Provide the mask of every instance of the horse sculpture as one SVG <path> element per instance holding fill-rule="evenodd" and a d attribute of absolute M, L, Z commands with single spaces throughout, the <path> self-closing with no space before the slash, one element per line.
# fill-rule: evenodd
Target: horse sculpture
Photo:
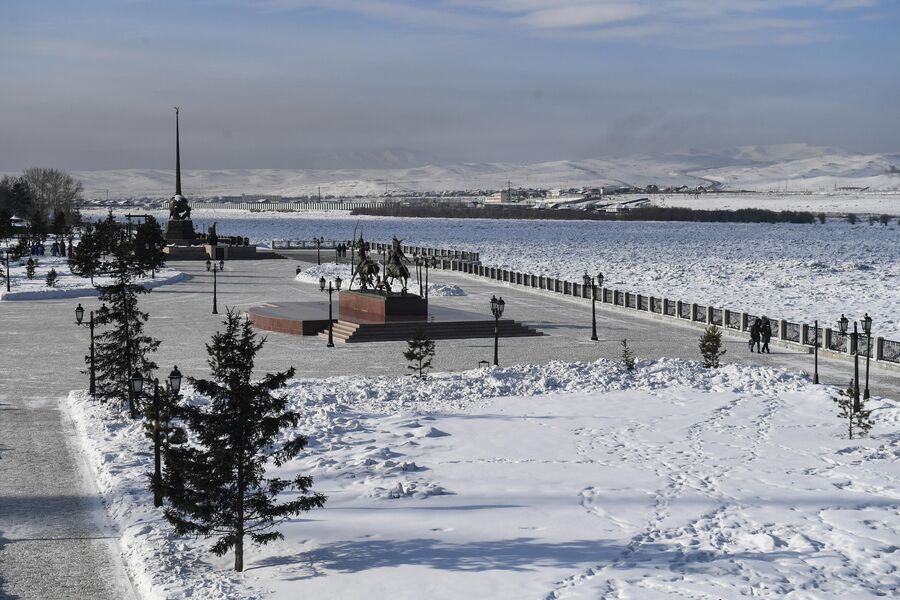
<path fill-rule="evenodd" d="M 410 274 L 407 268 L 402 261 L 410 262 L 402 250 L 401 241 L 394 236 L 391 249 L 388 254 L 388 260 L 385 269 L 385 282 L 389 285 L 399 278 L 402 285 L 401 289 L 403 293 L 406 293 L 408 279 Z"/>
<path fill-rule="evenodd" d="M 354 268 L 353 274 L 350 284 L 351 288 L 354 280 L 358 278 L 360 289 L 365 290 L 369 288 L 375 288 L 378 281 L 378 275 L 380 271 L 379 265 L 369 257 L 366 248 L 366 244 L 361 236 L 357 244 L 356 252 L 358 261 Z"/>

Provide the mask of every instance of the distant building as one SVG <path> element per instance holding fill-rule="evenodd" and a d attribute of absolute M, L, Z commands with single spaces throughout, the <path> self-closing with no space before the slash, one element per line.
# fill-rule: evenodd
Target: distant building
<path fill-rule="evenodd" d="M 509 190 L 504 190 L 485 197 L 484 203 L 487 204 L 504 204 L 514 202 L 515 195 L 511 196 Z"/>

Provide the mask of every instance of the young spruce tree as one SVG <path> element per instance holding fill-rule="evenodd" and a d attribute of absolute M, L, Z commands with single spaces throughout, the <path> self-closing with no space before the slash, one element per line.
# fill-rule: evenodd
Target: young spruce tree
<path fill-rule="evenodd" d="M 707 368 L 718 368 L 721 356 L 725 354 L 726 350 L 722 348 L 721 330 L 714 325 L 710 325 L 705 330 L 699 341 L 699 346 L 701 354 L 703 358 L 703 365 Z"/>
<path fill-rule="evenodd" d="M 101 274 L 104 265 L 102 261 L 103 255 L 97 235 L 92 228 L 88 228 L 83 233 L 79 245 L 74 248 L 74 252 L 69 255 L 68 263 L 72 272 L 77 275 L 83 277 L 89 277 L 92 285 L 95 276 Z"/>
<path fill-rule="evenodd" d="M 306 445 L 306 437 L 296 435 L 286 442 L 279 441 L 281 433 L 299 422 L 300 414 L 287 409 L 287 399 L 274 395 L 294 373 L 294 369 L 267 375 L 260 381 L 251 381 L 255 355 L 266 340 L 257 340 L 249 321 L 229 310 L 224 321 L 225 330 L 215 334 L 207 348 L 212 380 L 190 380 L 197 391 L 211 399 L 206 406 L 187 405 L 182 412 L 188 428 L 189 443 L 168 446 L 163 485 L 171 504 L 164 514 L 179 535 L 189 534 L 217 538 L 210 550 L 219 557 L 234 548 L 236 571 L 243 571 L 245 536 L 260 545 L 283 537 L 272 528 L 287 518 L 324 505 L 326 496 L 311 491 L 312 477 L 300 475 L 292 479 L 266 478 L 266 467 L 269 462 L 280 465 L 297 456 Z M 301 492 L 282 502 L 276 502 L 280 493 L 291 490 Z"/>
<path fill-rule="evenodd" d="M 155 277 L 155 272 L 165 265 L 167 255 L 164 251 L 166 241 L 161 227 L 156 219 L 149 214 L 143 223 L 136 228 L 134 240 L 135 251 L 138 264 L 145 275 L 149 273 Z"/>
<path fill-rule="evenodd" d="M 408 349 L 403 352 L 403 357 L 411 363 L 408 368 L 414 371 L 416 376 L 421 379 L 426 379 L 426 370 L 432 368 L 432 359 L 435 353 L 435 342 L 424 334 L 423 330 L 419 329 L 411 340 L 407 340 Z"/>
<path fill-rule="evenodd" d="M 866 400 L 860 397 L 860 410 L 854 412 L 854 388 L 853 381 L 851 378 L 848 390 L 840 390 L 838 396 L 832 400 L 838 405 L 838 416 L 842 419 L 846 419 L 848 424 L 848 429 L 849 439 L 854 439 L 854 427 L 858 438 L 868 434 L 869 430 L 873 427 L 874 423 L 871 419 L 871 410 L 867 410 L 866 405 Z"/>
<path fill-rule="evenodd" d="M 149 317 L 148 313 L 140 311 L 138 305 L 138 295 L 149 293 L 148 289 L 132 282 L 139 270 L 135 265 L 133 245 L 122 237 L 115 246 L 107 269 L 113 280 L 109 285 L 96 285 L 102 305 L 95 316 L 95 324 L 104 331 L 96 337 L 95 354 L 97 396 L 103 401 L 128 398 L 128 388 L 131 375 L 137 370 L 147 377 L 158 366 L 148 356 L 158 348 L 160 341 L 144 334 L 144 325 Z M 85 361 L 89 366 L 90 358 L 86 356 Z M 135 417 L 135 407 L 130 407 Z"/>
<path fill-rule="evenodd" d="M 622 347 L 622 353 L 621 357 L 623 366 L 629 371 L 634 370 L 636 363 L 636 359 L 633 353 L 630 349 L 627 344 L 627 339 L 622 339 L 621 343 Z"/>

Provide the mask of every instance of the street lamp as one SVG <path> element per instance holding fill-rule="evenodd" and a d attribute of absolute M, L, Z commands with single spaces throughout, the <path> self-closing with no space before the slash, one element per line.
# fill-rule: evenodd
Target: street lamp
<path fill-rule="evenodd" d="M 9 258 L 10 256 L 10 252 L 8 248 L 5 252 L 5 256 L 6 268 L 5 272 L 6 276 L 6 291 L 10 293 L 10 284 L 11 278 Z"/>
<path fill-rule="evenodd" d="M 218 314 L 217 307 L 217 265 L 214 264 L 212 268 L 213 276 L 214 289 L 212 314 Z"/>
<path fill-rule="evenodd" d="M 328 280 L 326 287 L 326 281 L 324 277 L 320 277 L 319 281 L 320 291 L 327 291 L 329 296 L 328 338 L 327 347 L 334 347 L 333 336 L 333 320 L 332 295 L 335 290 L 339 291 L 341 288 L 342 280 L 338 275 L 333 282 Z"/>
<path fill-rule="evenodd" d="M 89 392 L 91 396 L 95 396 L 96 392 L 95 379 L 95 362 L 94 339 L 94 312 L 90 310 L 88 326 L 90 330 L 90 358 L 89 381 Z M 76 322 L 77 325 L 82 325 L 85 311 L 80 302 L 75 310 Z"/>
<path fill-rule="evenodd" d="M 503 313 L 505 307 L 505 303 L 501 296 L 499 299 L 493 295 L 490 302 L 491 312 L 495 319 L 495 331 L 494 358 L 493 362 L 494 366 L 498 366 L 499 325 L 499 321 Z"/>
<path fill-rule="evenodd" d="M 871 341 L 872 319 L 866 312 L 863 321 L 862 319 L 863 327 L 863 332 L 865 333 L 867 340 L 866 367 L 865 389 L 864 390 L 863 399 L 870 399 L 869 382 L 869 372 L 871 349 Z"/>
<path fill-rule="evenodd" d="M 423 258 L 417 254 L 413 254 L 414 263 L 416 270 L 416 275 L 419 285 L 420 297 L 423 297 L 424 292 L 423 289 L 422 270 L 423 272 Z"/>
<path fill-rule="evenodd" d="M 857 322 L 853 321 L 853 331 L 851 339 L 851 346 L 854 350 L 854 369 L 853 392 L 854 397 L 853 408 L 854 413 L 859 412 L 861 408 L 860 404 L 859 387 L 859 372 L 858 349 L 858 335 Z M 849 320 L 842 314 L 841 318 L 838 322 L 840 332 L 843 337 L 847 335 Z"/>
<path fill-rule="evenodd" d="M 427 301 L 429 294 L 429 265 L 431 268 L 435 268 L 437 264 L 437 260 L 433 255 L 430 260 L 426 257 L 424 260 L 425 272 L 425 296 Z"/>
<path fill-rule="evenodd" d="M 596 279 L 585 272 L 583 279 L 584 286 L 586 287 L 590 286 L 591 290 L 592 310 L 592 334 L 590 339 L 593 341 L 598 341 L 596 321 L 596 310 L 597 288 L 598 286 L 602 286 L 604 278 L 602 272 L 598 272 Z"/>
<path fill-rule="evenodd" d="M 135 371 L 129 381 L 129 411 L 132 419 L 136 418 L 136 402 L 142 393 L 144 382 L 142 374 L 138 371 Z"/>
<path fill-rule="evenodd" d="M 818 359 L 819 337 L 819 333 L 818 322 L 816 319 L 814 322 L 814 373 L 813 384 L 819 384 L 818 367 Z"/>
<path fill-rule="evenodd" d="M 323 239 L 319 237 L 315 237 L 313 241 L 314 241 L 316 246 L 317 252 L 317 265 L 321 265 L 321 261 L 320 250 Z"/>

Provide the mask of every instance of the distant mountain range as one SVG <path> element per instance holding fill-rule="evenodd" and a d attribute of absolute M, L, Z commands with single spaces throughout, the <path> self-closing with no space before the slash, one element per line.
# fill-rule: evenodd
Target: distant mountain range
<path fill-rule="evenodd" d="M 318 194 L 337 196 L 378 196 L 387 192 L 468 190 L 473 191 L 506 188 L 508 180 L 513 187 L 540 188 L 623 185 L 643 187 L 653 183 L 662 186 L 714 186 L 723 190 L 783 191 L 830 191 L 837 187 L 856 187 L 879 191 L 900 191 L 900 154 L 861 154 L 803 144 L 748 146 L 719 152 L 691 152 L 656 156 L 644 155 L 626 157 L 555 161 L 531 164 L 499 163 L 445 163 L 411 152 L 392 150 L 378 153 L 374 162 L 371 154 L 346 154 L 324 157 L 320 164 L 367 164 L 366 168 L 338 168 L 190 170 L 183 172 L 183 189 L 190 198 L 268 194 L 292 197 Z M 110 198 L 164 198 L 172 195 L 174 188 L 174 171 L 153 169 L 126 169 L 72 173 L 83 182 L 87 198 L 104 198 L 107 190 Z"/>

